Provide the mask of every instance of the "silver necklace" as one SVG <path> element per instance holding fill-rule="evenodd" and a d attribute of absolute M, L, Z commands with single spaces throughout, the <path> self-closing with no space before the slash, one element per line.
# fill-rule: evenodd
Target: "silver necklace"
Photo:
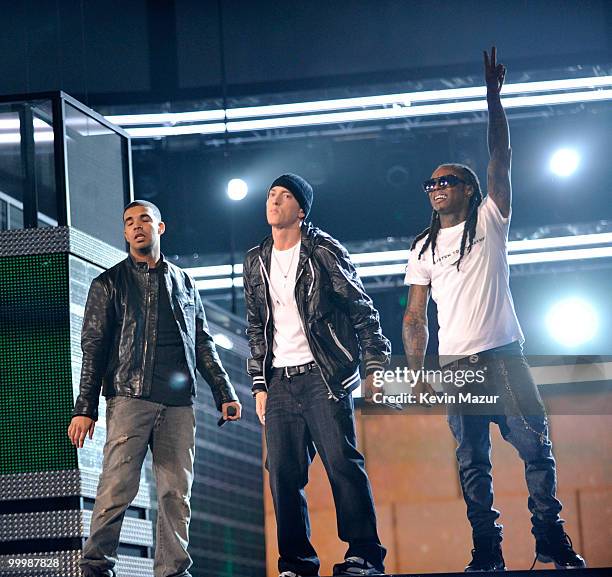
<path fill-rule="evenodd" d="M 283 288 L 286 288 L 288 276 L 291 270 L 292 266 L 299 243 L 293 247 L 290 261 L 287 270 L 283 271 L 281 264 L 275 253 L 273 248 L 272 254 L 280 271 L 282 276 L 284 277 Z"/>

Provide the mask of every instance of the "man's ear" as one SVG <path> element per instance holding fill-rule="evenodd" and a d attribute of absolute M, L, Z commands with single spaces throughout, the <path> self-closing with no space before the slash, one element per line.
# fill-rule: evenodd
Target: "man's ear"
<path fill-rule="evenodd" d="M 306 217 L 304 210 L 300 207 L 298 214 L 298 217 L 302 219 L 305 219 L 305 215 Z"/>
<path fill-rule="evenodd" d="M 467 185 L 466 188 L 466 195 L 468 198 L 472 196 L 474 192 L 474 189 L 472 185 Z"/>
<path fill-rule="evenodd" d="M 165 230 L 165 223 L 162 221 L 161 220 L 158 226 L 158 232 L 160 236 L 164 234 Z"/>

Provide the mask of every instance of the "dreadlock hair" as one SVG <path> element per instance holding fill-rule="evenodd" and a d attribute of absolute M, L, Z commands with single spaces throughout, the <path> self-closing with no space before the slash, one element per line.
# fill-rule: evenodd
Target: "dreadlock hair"
<path fill-rule="evenodd" d="M 475 235 L 478 214 L 477 209 L 482 201 L 482 193 L 479 180 L 475 172 L 466 165 L 454 163 L 447 163 L 439 166 L 438 168 L 450 168 L 459 172 L 466 184 L 473 187 L 473 193 L 470 197 L 467 217 L 464 226 L 461 243 L 459 259 L 454 263 L 458 271 L 466 248 L 466 240 L 468 244 L 467 253 L 471 252 Z M 418 255 L 418 260 L 431 245 L 432 261 L 435 264 L 435 250 L 439 231 L 441 227 L 439 214 L 433 209 L 431 217 L 430 226 L 416 236 L 411 246 L 411 251 L 415 248 L 417 243 L 422 239 L 427 237 Z"/>

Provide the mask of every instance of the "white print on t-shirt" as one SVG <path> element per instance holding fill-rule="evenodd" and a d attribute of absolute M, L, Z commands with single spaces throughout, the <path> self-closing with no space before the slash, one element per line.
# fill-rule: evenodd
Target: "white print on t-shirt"
<path fill-rule="evenodd" d="M 448 258 L 454 257 L 458 258 L 460 253 L 460 248 L 459 248 L 449 253 L 445 254 L 441 256 L 434 256 L 434 260 L 433 264 L 437 265 L 444 262 Z M 478 244 L 483 241 L 485 237 L 481 236 L 480 238 L 475 238 L 473 242 L 472 249 L 473 251 L 474 246 Z M 468 254 L 472 254 L 467 252 L 468 246 L 467 241 L 466 243 L 464 255 L 464 260 Z"/>

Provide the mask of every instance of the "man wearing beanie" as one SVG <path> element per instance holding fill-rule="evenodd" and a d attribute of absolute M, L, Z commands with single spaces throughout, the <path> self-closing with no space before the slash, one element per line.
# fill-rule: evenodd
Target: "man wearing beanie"
<path fill-rule="evenodd" d="M 318 575 L 320 562 L 310 540 L 310 526 L 304 489 L 308 479 L 308 466 L 318 451 L 331 484 L 336 508 L 339 538 L 349 544 L 344 561 L 334 566 L 334 575 L 375 575 L 384 573 L 385 550 L 378 537 L 373 499 L 362 456 L 356 447 L 352 392 L 361 382 L 359 368 L 362 351 L 365 363 L 366 387 L 370 387 L 373 373 L 387 365 L 390 355 L 390 343 L 382 334 L 378 314 L 364 288 L 344 247 L 329 235 L 305 222 L 313 202 L 313 189 L 306 180 L 295 174 L 284 174 L 273 182 L 268 192 L 266 211 L 272 234 L 247 253 L 244 265 L 244 283 L 251 357 L 248 362 L 248 371 L 252 378 L 257 414 L 265 428 L 270 485 L 276 514 L 278 544 L 280 557 L 278 565 L 281 577 L 302 577 Z"/>

